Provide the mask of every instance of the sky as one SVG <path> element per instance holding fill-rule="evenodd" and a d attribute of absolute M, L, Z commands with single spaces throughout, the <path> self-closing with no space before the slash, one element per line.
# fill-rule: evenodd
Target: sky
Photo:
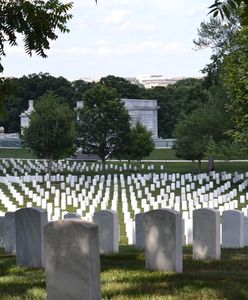
<path fill-rule="evenodd" d="M 6 44 L 6 56 L 2 61 L 4 68 L 3 76 L 18 77 L 34 73 L 45 72 L 57 77 L 62 76 L 70 80 L 74 80 L 87 77 L 95 78 L 110 75 L 125 77 L 133 77 L 143 75 L 164 75 L 168 78 L 182 76 L 187 77 L 202 76 L 200 71 L 209 62 L 211 51 L 207 49 L 196 51 L 194 49 L 193 39 L 197 38 L 197 29 L 202 21 L 209 19 L 208 8 L 214 1 L 210 0 L 99 0 L 97 6 L 94 0 L 75 0 L 71 12 L 73 17 L 68 23 L 69 33 L 58 33 L 59 38 L 51 43 L 51 49 L 46 52 L 48 58 L 44 59 L 33 54 L 31 58 L 25 53 L 22 41 L 18 37 L 18 47 L 11 47 Z"/>

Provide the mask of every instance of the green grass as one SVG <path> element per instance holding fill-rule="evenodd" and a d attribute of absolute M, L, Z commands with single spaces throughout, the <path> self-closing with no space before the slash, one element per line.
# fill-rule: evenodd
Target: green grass
<path fill-rule="evenodd" d="M 145 263 L 144 252 L 138 251 L 131 246 L 121 245 L 119 255 L 105 256 L 101 256 L 101 287 L 103 299 L 116 299 L 120 300 L 141 299 L 146 300 L 151 299 L 190 300 L 195 299 L 218 300 L 222 299 L 231 300 L 237 300 L 248 299 L 248 248 L 232 250 L 223 249 L 221 260 L 217 261 L 196 261 L 192 260 L 192 247 L 184 247 L 183 266 L 183 273 L 179 274 L 174 273 L 158 272 L 150 271 L 145 269 Z M 4 257 L 1 251 L 0 258 L 0 299 L 22 299 L 33 300 L 46 298 L 45 285 L 45 274 L 44 270 L 38 269 L 39 270 L 18 267 L 15 263 L 15 257 Z"/>
<path fill-rule="evenodd" d="M 17 158 L 28 159 L 35 158 L 31 152 L 27 149 L 22 148 L 20 149 L 12 149 L 0 148 L 0 158 Z"/>
<path fill-rule="evenodd" d="M 155 149 L 149 156 L 144 159 L 157 160 L 178 160 L 181 158 L 176 157 L 175 152 L 173 149 Z"/>

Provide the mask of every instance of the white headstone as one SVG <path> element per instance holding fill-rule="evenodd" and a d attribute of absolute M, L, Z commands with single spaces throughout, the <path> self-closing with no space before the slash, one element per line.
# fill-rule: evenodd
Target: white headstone
<path fill-rule="evenodd" d="M 47 295 L 47 300 L 75 299 L 94 300 L 101 300 L 100 277 L 100 259 L 99 250 L 98 229 L 96 225 L 79 219 L 68 219 L 50 223 L 44 227 L 45 251 L 46 287 Z"/>
<path fill-rule="evenodd" d="M 44 241 L 43 228 L 47 223 L 47 213 L 45 210 L 38 208 L 23 208 L 15 212 L 16 232 L 16 261 L 18 265 L 30 267 L 39 268 L 44 266 L 44 258 L 43 254 Z"/>
<path fill-rule="evenodd" d="M 67 213 L 64 215 L 64 219 L 68 219 L 73 218 L 81 219 L 81 216 L 79 214 L 75 213 Z"/>
<path fill-rule="evenodd" d="M 244 245 L 244 216 L 243 212 L 236 210 L 227 210 L 222 212 L 222 247 L 225 248 L 242 248 Z"/>
<path fill-rule="evenodd" d="M 248 216 L 244 216 L 244 246 L 248 246 Z"/>
<path fill-rule="evenodd" d="M 202 259 L 220 259 L 220 216 L 219 211 L 209 208 L 198 209 L 193 211 L 193 258 L 201 260 Z"/>
<path fill-rule="evenodd" d="M 116 253 L 119 252 L 119 245 L 118 216 L 117 212 L 112 210 L 107 209 L 105 210 L 101 210 L 94 213 L 93 220 L 94 223 L 99 226 L 99 240 L 100 252 L 106 254 Z"/>
<path fill-rule="evenodd" d="M 4 247 L 4 228 L 5 218 L 4 216 L 0 216 L 0 248 Z"/>
<path fill-rule="evenodd" d="M 145 263 L 147 269 L 162 271 L 167 271 L 182 272 L 182 218 L 180 213 L 174 210 L 170 209 L 158 209 L 145 213 Z"/>
<path fill-rule="evenodd" d="M 135 232 L 136 241 L 136 248 L 141 250 L 145 248 L 145 233 L 144 218 L 145 214 L 143 213 L 139 213 L 135 215 L 135 227 L 136 233 Z"/>
<path fill-rule="evenodd" d="M 16 238 L 15 219 L 15 213 L 13 212 L 8 212 L 5 214 L 4 231 L 4 243 L 5 253 L 8 254 L 14 254 L 16 251 Z"/>

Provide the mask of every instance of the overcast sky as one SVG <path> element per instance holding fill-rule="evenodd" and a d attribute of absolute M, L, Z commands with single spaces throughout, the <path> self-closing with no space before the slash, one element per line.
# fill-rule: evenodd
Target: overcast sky
<path fill-rule="evenodd" d="M 197 37 L 197 29 L 202 21 L 207 19 L 208 7 L 215 1 L 211 0 L 98 0 L 97 6 L 93 0 L 75 0 L 72 12 L 73 18 L 68 24 L 71 33 L 59 34 L 59 38 L 51 44 L 51 48 L 47 53 L 49 58 L 43 59 L 34 54 L 31 58 L 25 53 L 20 40 L 19 47 L 6 47 L 7 56 L 3 58 L 4 76 L 13 76 L 18 77 L 32 73 L 47 72 L 54 76 L 63 76 L 70 80 L 86 77 L 99 77 L 111 74 L 124 77 L 132 77 L 137 75 L 160 74 L 168 77 L 183 76 L 201 76 L 200 71 L 209 60 L 210 54 L 209 50 L 194 51 L 193 39 Z"/>

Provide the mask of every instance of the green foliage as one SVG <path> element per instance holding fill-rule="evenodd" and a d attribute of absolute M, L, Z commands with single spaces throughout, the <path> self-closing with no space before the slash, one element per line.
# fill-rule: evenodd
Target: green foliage
<path fill-rule="evenodd" d="M 155 149 L 155 145 L 153 140 L 152 137 L 152 133 L 144 126 L 139 122 L 138 121 L 132 129 L 131 127 L 130 141 L 130 145 L 128 151 L 128 158 L 132 160 L 141 160 L 145 157 L 150 155 L 151 152 Z"/>
<path fill-rule="evenodd" d="M 73 122 L 75 120 L 75 116 L 66 104 L 60 104 L 59 99 L 54 93 L 47 93 L 39 100 L 35 107 L 35 111 L 31 114 L 29 127 L 24 130 L 24 144 L 32 150 L 36 157 L 44 159 L 55 160 L 64 158 L 76 151 L 74 145 L 76 136 L 75 129 Z"/>
<path fill-rule="evenodd" d="M 210 63 L 206 65 L 202 72 L 207 75 L 204 81 L 207 87 L 215 85 L 220 83 L 220 69 L 222 65 L 224 57 L 228 54 L 235 49 L 234 41 L 238 31 L 240 27 L 239 17 L 233 14 L 230 18 L 229 22 L 225 22 L 225 21 L 219 18 L 215 18 L 211 17 L 209 21 L 205 21 L 201 23 L 198 32 L 198 38 L 193 40 L 197 50 L 206 48 L 211 48 L 213 54 L 212 54 Z"/>
<path fill-rule="evenodd" d="M 174 84 L 166 87 L 156 87 L 152 89 L 146 90 L 146 98 L 151 99 L 157 99 L 159 108 L 158 113 L 158 128 L 159 136 L 166 138 L 171 138 L 173 131 L 175 127 L 182 115 L 190 113 L 208 101 L 208 92 L 203 86 L 204 81 L 200 79 L 189 78 L 187 79 L 181 80 Z"/>
<path fill-rule="evenodd" d="M 211 137 L 207 146 L 206 155 L 208 157 L 212 157 L 215 159 L 227 160 L 240 159 L 246 159 L 247 157 L 247 153 L 246 149 L 244 149 L 243 145 L 238 143 L 231 140 L 224 140 L 217 142 L 215 142 Z"/>
<path fill-rule="evenodd" d="M 247 94 L 248 78 L 247 72 L 248 68 L 248 27 L 243 27 L 238 34 L 236 40 L 236 50 L 231 53 L 225 58 L 222 76 L 223 81 L 228 94 L 230 97 L 230 103 L 228 107 L 233 118 L 234 124 L 234 129 L 230 130 L 230 134 L 235 138 L 235 140 L 243 144 L 247 149 L 248 145 L 248 92 Z"/>
<path fill-rule="evenodd" d="M 67 103 L 71 109 L 72 108 L 75 107 L 76 100 L 82 99 L 83 91 L 79 89 L 78 85 L 75 85 L 66 79 L 62 77 L 55 77 L 47 73 L 41 73 L 37 74 L 32 74 L 18 78 L 14 78 L 9 80 L 11 85 L 11 89 L 5 89 L 4 94 L 5 101 L 3 106 L 5 111 L 5 117 L 0 124 L 2 126 L 4 126 L 6 132 L 20 132 L 20 122 L 19 115 L 28 108 L 28 100 L 31 99 L 35 100 L 35 101 L 46 93 L 50 91 L 54 92 L 55 94 L 59 96 L 59 101 L 62 103 Z"/>
<path fill-rule="evenodd" d="M 239 15 L 241 22 L 242 25 L 248 25 L 248 1 L 246 0 L 225 0 L 221 1 L 219 0 L 215 0 L 214 4 L 213 4 L 208 8 L 210 9 L 209 14 L 212 14 L 214 18 L 215 17 L 219 17 L 219 15 L 222 19 L 226 19 L 230 21 L 231 18 L 233 14 L 235 14 Z"/>
<path fill-rule="evenodd" d="M 72 3 L 63 3 L 56 0 L 46 0 L 48 1 L 41 0 L 37 1 L 31 0 L 20 0 L 16 1 L 12 0 L 7 1 L 5 0 L 0 0 L 0 16 L 1 20 L 0 27 L 0 72 L 4 71 L 1 62 L 1 57 L 6 55 L 5 52 L 5 47 L 7 43 L 11 46 L 17 45 L 17 36 L 18 34 L 22 35 L 26 53 L 31 56 L 33 52 L 42 57 L 46 57 L 45 50 L 50 49 L 50 42 L 57 39 L 57 31 L 59 30 L 63 33 L 69 31 L 66 26 L 67 21 L 73 16 L 67 13 L 72 7 Z"/>
<path fill-rule="evenodd" d="M 185 115 L 183 119 L 179 122 L 175 129 L 175 137 L 177 140 L 175 148 L 177 156 L 185 159 L 192 160 L 196 160 L 201 161 L 206 153 L 209 142 L 211 138 L 216 141 L 223 139 L 224 132 L 226 128 L 225 120 L 225 116 L 222 111 L 216 110 L 216 106 L 205 106 L 194 111 L 189 115 Z"/>
<path fill-rule="evenodd" d="M 101 84 L 95 84 L 92 88 L 87 91 L 84 96 L 84 108 L 80 113 L 79 129 L 80 145 L 85 153 L 93 153 L 98 155 L 104 163 L 107 157 L 111 155 L 120 157 L 125 150 L 130 133 L 129 115 L 122 102 L 116 90 Z"/>
<path fill-rule="evenodd" d="M 114 76 L 113 75 L 109 75 L 109 76 L 101 78 L 100 83 L 105 85 L 111 88 L 115 88 L 119 94 L 120 97 L 123 98 L 133 98 L 138 99 L 142 98 L 144 88 L 142 88 L 136 84 L 133 84 L 129 81 L 123 78 Z"/>

